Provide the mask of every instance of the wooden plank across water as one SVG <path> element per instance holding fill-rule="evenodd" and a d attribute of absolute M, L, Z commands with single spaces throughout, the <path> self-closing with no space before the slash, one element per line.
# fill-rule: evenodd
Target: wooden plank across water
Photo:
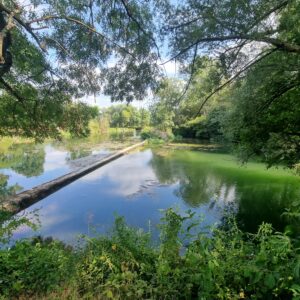
<path fill-rule="evenodd" d="M 7 199 L 3 205 L 3 209 L 11 212 L 15 214 L 25 209 L 60 189 L 76 180 L 85 175 L 121 157 L 132 150 L 133 150 L 144 145 L 146 141 L 144 141 L 128 147 L 106 157 L 88 166 L 72 172 L 66 174 L 55 179 L 28 190 L 22 192 Z"/>

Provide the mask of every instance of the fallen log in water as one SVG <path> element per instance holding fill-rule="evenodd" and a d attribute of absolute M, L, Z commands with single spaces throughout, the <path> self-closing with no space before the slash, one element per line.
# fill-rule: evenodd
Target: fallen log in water
<path fill-rule="evenodd" d="M 99 161 L 81 169 L 74 171 L 50 181 L 42 184 L 29 190 L 24 191 L 6 200 L 2 206 L 4 210 L 9 211 L 15 214 L 37 202 L 58 190 L 74 181 L 83 176 L 95 170 L 100 167 L 105 165 L 112 161 L 117 159 L 124 155 L 128 152 L 145 144 L 145 141 L 144 141 L 137 144 L 130 146 L 115 153 L 104 158 Z"/>

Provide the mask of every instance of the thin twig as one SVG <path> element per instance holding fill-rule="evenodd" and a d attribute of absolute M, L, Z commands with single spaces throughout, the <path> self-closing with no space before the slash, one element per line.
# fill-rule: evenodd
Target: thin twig
<path fill-rule="evenodd" d="M 197 46 L 196 44 L 194 54 L 192 62 L 191 71 L 189 79 L 186 85 L 185 86 L 184 90 L 180 97 L 176 100 L 176 103 L 180 102 L 183 98 L 188 90 L 192 81 L 195 69 L 194 66 L 195 68 L 195 63 L 197 55 L 198 48 L 198 44 Z"/>

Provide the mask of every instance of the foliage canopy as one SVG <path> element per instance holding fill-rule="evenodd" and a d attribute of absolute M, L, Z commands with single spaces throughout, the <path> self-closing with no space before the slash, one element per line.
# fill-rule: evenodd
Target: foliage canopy
<path fill-rule="evenodd" d="M 0 66 L 0 87 L 2 91 L 0 104 L 1 124 L 1 134 L 19 134 L 41 138 L 59 135 L 59 128 L 68 129 L 78 135 L 87 135 L 87 121 L 97 113 L 85 104 L 71 102 L 87 94 L 104 93 L 111 96 L 112 101 L 123 101 L 142 100 L 151 90 L 157 92 L 163 73 L 162 65 L 169 61 L 180 62 L 186 85 L 179 89 L 174 88 L 171 105 L 178 107 L 182 99 L 187 95 L 195 100 L 185 107 L 185 123 L 200 115 L 205 116 L 206 105 L 217 94 L 230 86 L 232 90 L 230 97 L 235 98 L 231 116 L 234 120 L 231 135 L 231 141 L 241 144 L 245 158 L 251 153 L 264 155 L 270 164 L 277 160 L 291 166 L 299 160 L 299 119 L 297 113 L 300 80 L 299 71 L 300 40 L 299 29 L 299 19 L 300 4 L 298 0 L 242 1 L 193 0 L 177 1 L 144 0 L 84 1 L 75 0 L 57 1 L 31 0 L 25 5 L 16 1 L 4 0 L 0 6 L 0 29 L 1 33 Z M 165 120 L 163 107 L 156 106 L 156 120 L 163 127 L 172 126 L 174 110 Z M 203 64 L 203 55 L 213 59 L 216 70 L 206 76 L 206 85 L 200 78 L 207 66 L 207 62 Z M 215 111 L 216 115 L 224 108 L 222 103 Z M 208 136 L 215 126 L 209 123 Z M 276 154 L 269 153 L 271 148 L 275 149 Z M 200 79 L 200 86 L 194 83 Z"/>

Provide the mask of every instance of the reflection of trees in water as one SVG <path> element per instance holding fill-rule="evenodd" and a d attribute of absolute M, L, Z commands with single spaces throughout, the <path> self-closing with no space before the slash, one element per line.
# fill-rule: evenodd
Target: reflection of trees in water
<path fill-rule="evenodd" d="M 151 159 L 150 163 L 154 171 L 156 176 L 159 181 L 160 182 L 164 184 L 172 184 L 178 181 L 180 178 L 179 176 L 180 170 L 176 165 L 175 161 L 167 156 L 166 158 L 163 154 L 159 153 L 153 153 L 152 159 Z"/>
<path fill-rule="evenodd" d="M 190 170 L 190 168 L 184 168 L 186 172 L 186 179 L 180 180 L 179 183 L 179 187 L 176 191 L 176 195 L 181 198 L 189 205 L 193 207 L 198 207 L 202 204 L 210 202 L 210 208 L 217 206 L 226 205 L 229 201 L 233 201 L 235 198 L 235 186 L 226 183 L 221 178 L 210 173 L 202 172 L 198 170 Z"/>
<path fill-rule="evenodd" d="M 28 144 L 24 145 L 20 144 L 14 146 L 9 149 L 9 152 L 0 154 L 0 168 L 10 168 L 16 172 L 23 175 L 27 177 L 37 176 L 43 173 L 43 167 L 45 159 L 45 153 L 44 149 L 42 145 Z"/>
<path fill-rule="evenodd" d="M 153 157 L 151 161 L 151 165 L 159 181 L 165 184 L 172 184 L 178 182 L 179 186 L 175 191 L 176 196 L 180 198 L 192 207 L 198 207 L 203 204 L 211 202 L 212 207 L 216 204 L 221 204 L 231 201 L 235 198 L 235 185 L 227 182 L 221 177 L 198 164 L 196 164 L 188 159 L 186 161 L 178 160 L 174 157 L 165 153 L 154 153 Z"/>
<path fill-rule="evenodd" d="M 135 131 L 133 130 L 125 130 L 125 131 L 121 129 L 116 128 L 116 131 L 112 130 L 109 133 L 109 138 L 114 141 L 115 140 L 120 141 L 125 140 L 134 136 L 135 135 Z"/>
<path fill-rule="evenodd" d="M 91 150 L 83 149 L 72 149 L 74 150 L 70 151 L 70 158 L 69 156 L 68 160 L 73 160 L 88 156 L 92 154 L 92 151 Z"/>
<path fill-rule="evenodd" d="M 9 176 L 0 173 L 0 206 L 2 201 L 3 201 L 9 196 L 13 195 L 17 192 L 23 188 L 16 184 L 11 186 L 8 185 L 8 180 Z"/>
<path fill-rule="evenodd" d="M 240 227 L 247 231 L 254 232 L 262 222 L 267 222 L 272 223 L 277 230 L 283 229 L 286 224 L 281 216 L 284 211 L 290 204 L 292 200 L 300 199 L 300 188 L 298 183 L 293 179 L 286 181 L 280 179 L 280 177 L 272 178 L 267 175 L 256 177 L 251 170 L 241 170 L 237 167 L 235 171 L 209 167 L 207 163 L 204 164 L 195 160 L 195 156 L 183 155 L 172 155 L 173 152 L 154 152 L 151 165 L 159 181 L 166 184 L 178 183 L 179 187 L 175 191 L 176 196 L 180 198 L 192 207 L 198 207 L 209 202 L 209 209 L 217 208 L 233 207 Z"/>
<path fill-rule="evenodd" d="M 241 227 L 245 230 L 250 232 L 254 232 L 257 230 L 257 226 L 263 222 L 271 223 L 276 230 L 283 230 L 287 223 L 282 216 L 282 214 L 286 208 L 290 206 L 293 200 L 300 200 L 300 187 L 292 184 L 271 184 L 267 182 L 263 185 L 257 185 L 247 186 L 243 188 L 242 195 L 238 205 L 237 219 Z"/>

